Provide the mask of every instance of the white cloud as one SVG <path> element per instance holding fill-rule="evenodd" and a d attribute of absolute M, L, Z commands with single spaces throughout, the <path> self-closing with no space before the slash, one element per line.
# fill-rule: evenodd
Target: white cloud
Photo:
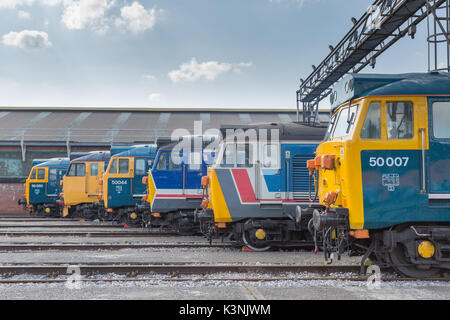
<path fill-rule="evenodd" d="M 45 32 L 33 30 L 24 30 L 19 32 L 11 32 L 3 36 L 2 41 L 4 45 L 16 47 L 29 50 L 36 49 L 44 48 L 52 46 L 52 43 L 48 39 L 48 34 Z"/>
<path fill-rule="evenodd" d="M 25 11 L 20 10 L 18 13 L 18 16 L 20 19 L 29 20 L 31 17 L 30 13 L 29 13 Z"/>
<path fill-rule="evenodd" d="M 13 9 L 17 7 L 30 6 L 34 4 L 34 3 L 38 3 L 49 6 L 53 6 L 58 5 L 61 3 L 67 3 L 73 0 L 0 0 L 0 8 L 11 8 Z"/>
<path fill-rule="evenodd" d="M 149 75 L 143 75 L 143 78 L 150 80 L 156 80 L 156 77 L 152 75 L 148 74 Z"/>
<path fill-rule="evenodd" d="M 28 5 L 32 5 L 34 2 L 34 0 L 0 0 L 0 8 L 15 8 L 18 6 Z"/>
<path fill-rule="evenodd" d="M 162 96 L 161 95 L 160 93 L 153 93 L 148 96 L 148 100 L 151 102 L 156 102 L 154 101 L 160 100 L 158 99 Z"/>
<path fill-rule="evenodd" d="M 171 80 L 175 83 L 182 82 L 191 82 L 203 78 L 211 81 L 216 79 L 220 74 L 228 72 L 232 70 L 239 72 L 242 70 L 240 69 L 246 67 L 250 67 L 254 64 L 250 63 L 252 62 L 246 63 L 233 64 L 229 63 L 222 63 L 215 61 L 210 61 L 206 62 L 198 63 L 196 59 L 192 58 L 189 62 L 182 64 L 179 69 L 171 71 L 168 75 Z"/>
<path fill-rule="evenodd" d="M 79 30 L 89 27 L 90 28 L 99 34 L 104 34 L 109 29 L 108 20 L 105 16 L 106 11 L 110 8 L 114 1 L 102 0 L 81 0 L 77 1 L 71 1 L 67 3 L 61 18 L 62 22 L 68 29 Z"/>
<path fill-rule="evenodd" d="M 116 27 L 124 27 L 133 33 L 137 33 L 152 29 L 156 22 L 156 12 L 155 8 L 149 9 L 151 10 L 146 10 L 139 2 L 135 1 L 129 6 L 125 6 L 121 8 L 121 18 L 116 18 Z"/>

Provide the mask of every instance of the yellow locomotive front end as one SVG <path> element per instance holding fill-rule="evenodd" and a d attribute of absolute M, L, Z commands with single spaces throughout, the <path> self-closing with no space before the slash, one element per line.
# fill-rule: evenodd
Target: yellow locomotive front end
<path fill-rule="evenodd" d="M 448 267 L 450 256 L 447 248 L 450 242 L 450 230 L 447 199 L 450 193 L 448 172 L 440 169 L 450 165 L 446 132 L 448 123 L 441 117 L 448 117 L 449 112 L 447 108 L 450 97 L 450 74 L 429 73 L 425 74 L 383 75 L 348 75 L 335 85 L 332 94 L 332 117 L 324 141 L 317 147 L 315 159 L 308 161 L 308 168 L 315 181 L 314 191 L 321 205 L 310 208 L 314 210 L 312 222 L 317 236 L 316 247 L 322 246 L 327 264 L 344 252 L 362 255 L 361 272 L 365 263 L 371 260 L 381 267 L 393 267 L 401 274 L 412 277 L 434 276 Z"/>

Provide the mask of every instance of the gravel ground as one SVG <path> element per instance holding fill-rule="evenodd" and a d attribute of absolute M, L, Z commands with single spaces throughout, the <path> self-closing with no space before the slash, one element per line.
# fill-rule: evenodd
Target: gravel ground
<path fill-rule="evenodd" d="M 201 282 L 165 283 L 159 280 L 142 282 L 90 283 L 82 283 L 79 289 L 68 289 L 64 283 L 46 284 L 0 285 L 0 299 L 121 299 L 168 299 L 173 300 L 196 299 L 227 300 L 231 299 L 242 300 L 287 299 L 301 300 L 316 299 L 324 300 L 331 299 L 369 300 L 382 299 L 441 299 L 450 300 L 450 287 L 435 283 L 397 282 L 381 283 L 379 289 L 369 289 L 364 282 L 340 281 L 283 281 L 252 283 L 244 282 L 209 281 Z"/>
<path fill-rule="evenodd" d="M 77 264 L 101 262 L 102 263 L 117 263 L 121 262 L 134 263 L 146 263 L 150 264 L 159 263 L 243 263 L 251 264 L 264 263 L 305 264 L 303 265 L 323 264 L 323 255 L 319 253 L 315 255 L 311 252 L 284 251 L 264 252 L 246 252 L 233 248 L 198 248 L 194 249 L 184 248 L 172 248 L 152 249 L 124 249 L 113 251 L 106 250 L 88 251 L 56 251 L 16 252 L 12 253 L 0 252 L 0 264 L 19 263 L 62 263 Z M 360 258 L 343 256 L 341 261 L 335 261 L 334 264 L 358 264 Z"/>

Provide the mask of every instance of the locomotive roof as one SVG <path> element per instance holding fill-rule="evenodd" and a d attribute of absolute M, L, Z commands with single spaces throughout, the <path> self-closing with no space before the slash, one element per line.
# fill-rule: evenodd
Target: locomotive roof
<path fill-rule="evenodd" d="M 332 111 L 350 99 L 360 98 L 366 96 L 412 96 L 423 95 L 427 96 L 438 95 L 450 95 L 450 74 L 446 72 L 432 72 L 428 73 L 386 74 L 349 74 L 333 86 L 334 102 Z M 348 84 L 351 80 L 350 90 L 348 90 Z"/>
<path fill-rule="evenodd" d="M 133 146 L 133 148 L 127 150 L 113 155 L 115 157 L 134 157 L 143 156 L 141 157 L 150 156 L 155 156 L 157 150 L 157 146 L 154 144 L 150 144 L 148 145 L 139 145 Z"/>
<path fill-rule="evenodd" d="M 202 135 L 204 136 L 199 135 L 193 136 L 195 135 L 191 135 L 187 136 L 179 137 L 178 141 L 171 142 L 170 143 L 168 139 L 164 138 L 164 143 L 158 144 L 159 150 L 171 150 L 176 146 L 180 144 L 180 142 L 187 138 L 187 139 L 191 139 L 191 149 L 195 147 L 198 142 L 194 140 L 197 139 L 201 138 L 202 140 L 202 148 L 204 148 L 210 144 L 216 139 L 218 139 L 218 135 Z"/>
<path fill-rule="evenodd" d="M 110 152 L 108 151 L 92 151 L 94 152 L 89 152 L 87 155 L 71 160 L 74 161 L 80 162 L 85 161 L 105 161 L 105 162 L 109 161 L 110 157 Z"/>
<path fill-rule="evenodd" d="M 245 131 L 249 129 L 255 129 L 257 134 L 259 135 L 259 129 L 266 129 L 268 134 L 266 135 L 269 140 L 271 137 L 271 129 L 279 129 L 279 140 L 312 140 L 319 141 L 323 140 L 326 131 L 327 125 L 325 124 L 320 124 L 312 126 L 296 122 L 274 122 L 272 123 L 263 123 L 247 125 L 221 125 L 221 131 L 225 139 L 227 129 L 241 129 Z"/>
<path fill-rule="evenodd" d="M 52 159 L 47 159 L 47 161 L 40 163 L 34 167 L 68 167 L 70 163 L 70 162 L 69 158 L 50 158 Z"/>

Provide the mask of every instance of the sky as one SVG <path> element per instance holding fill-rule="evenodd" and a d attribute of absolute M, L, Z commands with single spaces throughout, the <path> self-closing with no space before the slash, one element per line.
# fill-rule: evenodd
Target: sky
<path fill-rule="evenodd" d="M 305 78 L 311 73 L 313 64 L 318 65 L 329 52 L 328 45 L 336 45 L 352 26 L 351 17 L 359 19 L 371 4 L 371 0 L 55 0 L 0 0 L 0 106 L 92 106 L 151 107 L 278 108 L 294 108 L 296 104 L 295 92 L 298 88 L 300 78 Z M 365 68 L 367 72 L 388 73 L 423 72 L 427 70 L 426 23 L 421 23 L 414 41 L 407 37 L 401 40 L 379 58 L 375 69 Z"/>

